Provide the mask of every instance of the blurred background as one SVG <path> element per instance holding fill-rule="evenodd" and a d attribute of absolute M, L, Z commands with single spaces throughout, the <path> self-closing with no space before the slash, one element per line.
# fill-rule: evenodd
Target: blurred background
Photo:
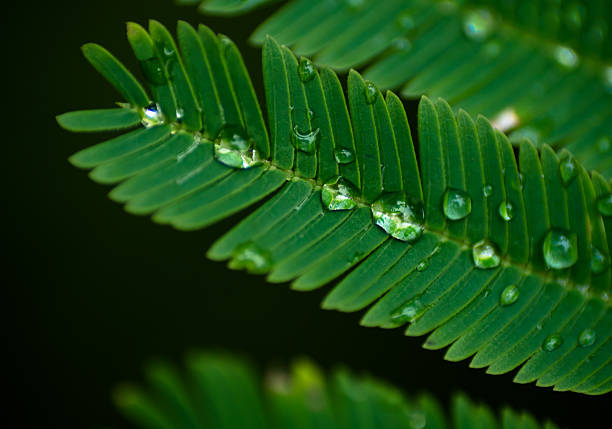
<path fill-rule="evenodd" d="M 36 128 L 20 128 L 19 150 L 36 159 L 26 169 L 18 156 L 4 162 L 20 168 L 21 175 L 14 179 L 33 186 L 30 191 L 20 192 L 18 205 L 6 210 L 8 233 L 17 239 L 11 247 L 8 268 L 14 279 L 6 284 L 9 322 L 6 326 L 8 376 L 17 386 L 13 399 L 26 408 L 20 427 L 129 427 L 111 406 L 110 391 L 121 380 L 140 380 L 142 364 L 155 355 L 180 363 L 187 349 L 220 348 L 248 356 L 263 368 L 271 364 L 285 365 L 292 357 L 306 354 L 328 370 L 341 362 L 356 371 L 369 373 L 401 387 L 405 392 L 431 391 L 446 405 L 452 393 L 459 390 L 496 408 L 506 405 L 531 412 L 540 419 L 549 418 L 568 428 L 584 428 L 585 416 L 602 417 L 611 397 L 590 397 L 511 383 L 513 375 L 493 376 L 468 368 L 468 362 L 452 363 L 443 360 L 444 351 L 432 352 L 420 348 L 424 338 L 405 338 L 400 331 L 359 327 L 360 313 L 347 315 L 318 308 L 326 289 L 310 293 L 293 292 L 285 285 L 269 285 L 262 278 L 228 270 L 224 264 L 209 261 L 203 256 L 214 240 L 241 218 L 241 214 L 204 231 L 185 233 L 152 223 L 148 218 L 131 216 L 105 196 L 111 189 L 91 182 L 86 173 L 71 166 L 66 159 L 77 150 L 109 138 L 105 135 L 76 135 L 60 130 L 53 117 L 69 110 L 110 107 L 120 96 L 86 63 L 79 49 L 85 42 L 100 42 L 133 70 L 137 69 L 125 36 L 125 22 L 134 21 L 144 25 L 152 17 L 174 30 L 178 18 L 193 24 L 201 22 L 233 39 L 241 49 L 259 95 L 262 91 L 259 50 L 246 44 L 249 34 L 270 11 L 265 9 L 240 18 L 224 19 L 200 16 L 194 7 L 176 7 L 171 0 L 112 0 L 93 2 L 63 0 L 21 6 L 9 20 L 17 27 L 12 37 L 28 59 L 12 72 L 35 73 L 27 88 L 36 92 L 26 100 L 30 109 L 38 110 Z M 40 22 L 22 24 L 23 16 Z M 5 83 L 7 90 L 24 85 Z M 407 106 L 414 117 L 414 102 Z"/>

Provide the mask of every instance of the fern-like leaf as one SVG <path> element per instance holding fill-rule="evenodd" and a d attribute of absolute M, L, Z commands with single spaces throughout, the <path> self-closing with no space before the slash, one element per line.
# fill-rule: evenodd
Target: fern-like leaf
<path fill-rule="evenodd" d="M 352 312 L 370 307 L 362 321 L 364 325 L 391 328 L 409 324 L 406 335 L 430 334 L 424 347 L 436 349 L 451 345 L 445 358 L 456 361 L 475 355 L 471 365 L 499 375 L 524 364 L 515 380 L 592 394 L 604 393 L 612 389 L 612 330 L 610 248 L 611 195 L 609 183 L 595 172 L 592 176 L 566 151 L 559 157 L 545 144 L 540 154 L 528 140 L 521 141 L 518 163 L 509 140 L 480 115 L 475 122 L 464 110 L 455 117 L 447 102 L 422 99 L 418 116 L 418 159 L 402 102 L 390 91 L 384 96 L 354 70 L 349 73 L 347 103 L 339 80 L 329 68 L 316 69 L 306 57 L 299 60 L 269 37 L 262 53 L 268 122 L 267 127 L 237 46 L 224 36 L 217 37 L 204 25 L 196 30 L 182 21 L 178 26 L 178 48 L 164 26 L 152 20 L 148 32 L 136 24 L 128 24 L 128 37 L 153 94 L 153 105 L 140 84 L 114 57 L 97 45 L 84 46 L 85 57 L 120 91 L 129 104 L 116 109 L 67 113 L 57 118 L 63 127 L 79 131 L 122 128 L 144 124 L 136 130 L 76 153 L 70 160 L 79 167 L 92 168 L 91 177 L 101 183 L 120 183 L 109 195 L 134 214 L 152 214 L 155 221 L 186 230 L 202 228 L 239 211 L 268 196 L 274 195 L 213 245 L 207 255 L 214 260 L 229 260 L 229 267 L 267 275 L 269 282 L 291 282 L 295 290 L 317 289 L 347 273 L 333 288 L 322 305 L 326 308 Z"/>
<path fill-rule="evenodd" d="M 424 94 L 442 98 L 474 115 L 479 113 L 495 119 L 494 124 L 505 130 L 512 129 L 511 140 L 517 144 L 524 135 L 538 144 L 547 142 L 557 149 L 564 147 L 576 156 L 587 169 L 596 169 L 608 179 L 612 178 L 612 46 L 609 29 L 612 25 L 612 4 L 608 1 L 541 1 L 523 0 L 508 2 L 473 0 L 465 1 L 391 0 L 382 2 L 374 0 L 352 1 L 292 0 L 258 28 L 252 36 L 252 41 L 262 44 L 268 33 L 280 42 L 291 46 L 298 55 L 314 56 L 316 62 L 340 70 L 365 66 L 364 76 L 382 88 L 401 88 L 402 95 L 411 98 Z M 211 14 L 225 11 L 220 5 L 234 3 L 221 0 L 204 1 L 201 9 Z"/>
<path fill-rule="evenodd" d="M 420 429 L 425 427 L 433 429 L 511 428 L 554 429 L 558 427 L 549 421 L 541 425 L 529 414 L 516 412 L 506 407 L 498 417 L 487 406 L 476 404 L 460 393 L 453 398 L 450 412 L 445 413 L 440 403 L 426 393 L 410 398 L 391 386 L 370 377 L 356 376 L 344 369 L 338 369 L 328 376 L 324 375 L 317 366 L 305 359 L 295 360 L 290 372 L 270 370 L 262 381 L 251 365 L 233 356 L 217 353 L 195 353 L 187 358 L 185 375 L 167 363 L 156 362 L 147 366 L 146 375 L 149 385 L 147 389 L 131 384 L 125 384 L 117 389 L 114 396 L 115 402 L 123 415 L 138 426 L 147 429 L 198 428 L 217 429 L 313 428 L 321 429 L 359 428 Z"/>

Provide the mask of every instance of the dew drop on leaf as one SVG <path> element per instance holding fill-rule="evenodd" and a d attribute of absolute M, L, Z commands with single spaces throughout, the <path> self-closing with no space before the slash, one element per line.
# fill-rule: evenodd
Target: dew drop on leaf
<path fill-rule="evenodd" d="M 297 125 L 293 126 L 293 131 L 291 135 L 291 143 L 297 150 L 311 154 L 315 152 L 317 143 L 320 137 L 320 129 L 318 128 L 315 129 L 306 133 L 302 133 L 299 129 Z"/>
<path fill-rule="evenodd" d="M 491 13 L 485 9 L 478 9 L 466 13 L 463 23 L 463 28 L 466 35 L 469 38 L 476 41 L 484 41 L 493 32 L 495 25 L 494 19 Z"/>
<path fill-rule="evenodd" d="M 611 216 L 612 214 L 612 193 L 608 193 L 608 194 L 600 196 L 597 200 L 597 208 L 601 215 L 604 216 Z"/>
<path fill-rule="evenodd" d="M 359 192 L 347 181 L 338 177 L 322 186 L 321 194 L 321 201 L 325 208 L 332 211 L 343 210 L 349 210 L 355 208 L 357 204 L 355 199 Z"/>
<path fill-rule="evenodd" d="M 600 274 L 606 270 L 608 266 L 608 259 L 605 254 L 595 247 L 593 245 L 591 248 L 591 257 L 590 262 L 591 270 L 595 275 Z"/>
<path fill-rule="evenodd" d="M 585 328 L 580 334 L 578 338 L 578 344 L 582 347 L 587 347 L 591 346 L 595 343 L 596 337 L 596 333 L 593 329 L 589 328 Z"/>
<path fill-rule="evenodd" d="M 501 306 L 508 306 L 514 304 L 518 300 L 520 293 L 519 288 L 515 285 L 509 285 L 501 292 L 499 302 Z"/>
<path fill-rule="evenodd" d="M 569 268 L 577 262 L 578 256 L 577 238 L 575 233 L 573 233 L 559 229 L 551 229 L 546 236 L 543 245 L 543 253 L 546 264 L 551 268 L 556 269 L 562 269 Z"/>
<path fill-rule="evenodd" d="M 460 190 L 450 188 L 445 191 L 443 198 L 443 210 L 445 215 L 448 219 L 455 220 L 463 219 L 471 213 L 471 199 L 467 193 Z"/>
<path fill-rule="evenodd" d="M 418 201 L 409 201 L 403 193 L 390 193 L 384 195 L 372 204 L 371 209 L 373 217 L 375 223 L 391 236 L 399 240 L 409 242 L 414 242 L 420 238 L 424 231 L 424 211 L 422 203 Z"/>
<path fill-rule="evenodd" d="M 377 98 L 378 91 L 375 85 L 371 82 L 370 81 L 366 81 L 364 89 L 364 94 L 366 101 L 367 104 L 373 104 L 376 100 L 376 96 Z"/>
<path fill-rule="evenodd" d="M 514 216 L 514 207 L 511 202 L 507 201 L 502 201 L 498 207 L 498 212 L 501 218 L 506 221 L 510 221 Z"/>
<path fill-rule="evenodd" d="M 428 268 L 429 264 L 429 259 L 424 259 L 417 264 L 416 269 L 418 272 L 422 272 L 426 270 Z"/>
<path fill-rule="evenodd" d="M 311 81 L 315 76 L 316 71 L 314 66 L 312 62 L 308 59 L 304 57 L 300 59 L 298 66 L 298 75 L 301 81 L 305 83 Z"/>
<path fill-rule="evenodd" d="M 557 62 L 562 66 L 568 69 L 575 68 L 579 63 L 579 57 L 575 51 L 569 47 L 565 46 L 557 46 L 554 50 L 554 56 Z"/>
<path fill-rule="evenodd" d="M 483 240 L 475 244 L 472 249 L 472 254 L 474 263 L 477 268 L 482 269 L 490 269 L 495 268 L 499 266 L 501 262 L 501 257 L 498 249 L 495 244 L 485 240 Z"/>
<path fill-rule="evenodd" d="M 346 148 L 337 148 L 334 152 L 335 159 L 338 164 L 348 164 L 353 162 L 355 158 L 355 154 L 354 154 L 353 150 Z"/>
<path fill-rule="evenodd" d="M 552 334 L 545 339 L 542 344 L 542 348 L 544 351 L 551 352 L 559 348 L 563 343 L 563 338 L 558 334 Z"/>
<path fill-rule="evenodd" d="M 559 165 L 559 169 L 562 181 L 565 186 L 569 185 L 576 177 L 578 174 L 578 167 L 576 162 L 574 158 L 570 155 L 561 160 Z"/>
<path fill-rule="evenodd" d="M 156 103 L 151 103 L 150 105 L 143 109 L 141 114 L 142 116 L 142 120 L 141 122 L 143 126 L 147 128 L 158 125 L 163 123 L 163 116 L 159 107 Z"/>
<path fill-rule="evenodd" d="M 391 320 L 398 325 L 414 321 L 422 315 L 425 311 L 426 307 L 420 299 L 420 296 L 416 296 L 408 301 L 393 312 L 391 316 Z"/>
<path fill-rule="evenodd" d="M 398 26 L 402 31 L 407 32 L 413 30 L 415 27 L 415 23 L 413 15 L 410 11 L 405 11 L 400 13 L 397 17 L 396 22 Z"/>
<path fill-rule="evenodd" d="M 488 197 L 492 195 L 493 189 L 492 185 L 488 184 L 487 184 L 483 186 L 482 190 L 485 197 Z"/>
<path fill-rule="evenodd" d="M 240 126 L 226 125 L 219 133 L 215 141 L 214 150 L 214 154 L 217 161 L 227 166 L 235 168 L 244 169 L 252 167 L 260 162 L 259 156 L 257 152 L 252 146 L 252 141 L 246 137 L 246 134 Z"/>
<path fill-rule="evenodd" d="M 256 274 L 263 274 L 268 272 L 272 266 L 272 262 L 269 253 L 252 242 L 248 242 L 242 244 L 235 249 L 232 260 L 230 261 L 229 266 L 232 269 L 246 269 L 249 273 Z"/>

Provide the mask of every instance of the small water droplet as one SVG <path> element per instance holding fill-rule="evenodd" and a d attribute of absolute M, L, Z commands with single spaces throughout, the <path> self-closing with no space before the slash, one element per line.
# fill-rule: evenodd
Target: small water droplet
<path fill-rule="evenodd" d="M 487 184 L 483 186 L 482 190 L 485 197 L 488 197 L 492 195 L 493 189 L 492 185 L 488 184 Z"/>
<path fill-rule="evenodd" d="M 404 37 L 399 37 L 395 39 L 394 39 L 392 43 L 393 48 L 397 51 L 399 51 L 406 52 L 410 50 L 412 46 L 412 44 L 409 39 L 408 39 Z"/>
<path fill-rule="evenodd" d="M 348 148 L 337 148 L 334 152 L 335 159 L 338 164 L 348 164 L 353 162 L 355 158 L 355 154 L 354 154 L 353 150 L 352 150 Z"/>
<path fill-rule="evenodd" d="M 151 85 L 156 86 L 162 85 L 168 83 L 162 65 L 157 57 L 153 57 L 146 60 L 140 62 L 143 73 L 146 79 Z"/>
<path fill-rule="evenodd" d="M 419 239 L 422 235 L 424 231 L 424 210 L 421 201 L 409 201 L 404 193 L 390 193 L 383 196 L 372 204 L 371 209 L 375 223 L 393 237 L 402 241 L 413 242 Z"/>
<path fill-rule="evenodd" d="M 514 216 L 514 207 L 511 202 L 507 201 L 502 201 L 498 207 L 498 211 L 499 215 L 502 219 L 506 221 L 510 221 Z"/>
<path fill-rule="evenodd" d="M 422 272 L 426 270 L 428 268 L 429 264 L 429 259 L 425 259 L 418 263 L 416 267 L 417 271 Z"/>
<path fill-rule="evenodd" d="M 591 270 L 595 275 L 600 274 L 606 270 L 608 266 L 608 259 L 605 254 L 595 247 L 591 245 L 591 257 L 590 262 Z"/>
<path fill-rule="evenodd" d="M 593 329 L 589 328 L 585 328 L 580 334 L 578 338 L 578 344 L 582 347 L 587 347 L 591 346 L 595 343 L 596 337 L 596 333 Z"/>
<path fill-rule="evenodd" d="M 498 249 L 495 244 L 485 240 L 483 240 L 475 244 L 472 249 L 472 254 L 474 263 L 477 268 L 482 269 L 490 269 L 495 268 L 499 266 L 501 262 L 501 257 Z"/>
<path fill-rule="evenodd" d="M 376 87 L 372 82 L 368 81 L 367 80 L 364 89 L 364 94 L 366 101 L 367 104 L 373 104 L 376 100 L 378 93 L 378 91 Z"/>
<path fill-rule="evenodd" d="M 272 262 L 269 253 L 252 242 L 248 242 L 242 244 L 236 248 L 233 254 L 233 257 L 228 266 L 233 269 L 246 269 L 249 273 L 256 274 L 263 274 L 268 272 L 272 266 Z"/>
<path fill-rule="evenodd" d="M 172 56 L 174 55 L 174 51 L 171 47 L 167 46 L 164 46 L 163 51 L 164 55 L 167 56 Z"/>
<path fill-rule="evenodd" d="M 493 32 L 495 25 L 494 19 L 491 13 L 485 9 L 476 9 L 478 10 L 473 10 L 466 13 L 463 23 L 464 31 L 468 38 L 478 41 L 484 41 Z"/>
<path fill-rule="evenodd" d="M 558 63 L 562 66 L 569 69 L 575 68 L 579 63 L 579 57 L 574 50 L 569 47 L 560 45 L 555 48 L 554 52 L 554 56 Z"/>
<path fill-rule="evenodd" d="M 253 143 L 246 135 L 243 129 L 240 126 L 226 125 L 219 133 L 215 141 L 214 150 L 215 158 L 221 163 L 227 166 L 235 168 L 246 169 L 251 167 L 261 162 L 258 152 L 253 148 Z"/>
<path fill-rule="evenodd" d="M 311 154 L 315 152 L 317 143 L 320 137 L 320 130 L 321 129 L 317 128 L 307 133 L 301 133 L 297 125 L 295 125 L 292 132 L 291 137 L 291 143 L 297 150 Z"/>
<path fill-rule="evenodd" d="M 310 120 L 314 119 L 315 115 L 315 112 L 314 111 L 309 109 L 307 112 L 308 119 Z"/>
<path fill-rule="evenodd" d="M 412 31 L 415 27 L 415 23 L 413 15 L 410 11 L 402 11 L 397 17 L 396 21 L 399 28 L 405 32 Z"/>
<path fill-rule="evenodd" d="M 559 229 L 551 229 L 546 236 L 543 245 L 543 253 L 546 264 L 550 268 L 558 270 L 568 268 L 575 264 L 578 258 L 577 241 L 576 234 Z"/>
<path fill-rule="evenodd" d="M 604 68 L 603 77 L 604 83 L 606 90 L 610 93 L 612 93 L 612 66 L 607 66 Z"/>
<path fill-rule="evenodd" d="M 315 77 L 316 71 L 314 64 L 310 60 L 306 58 L 302 57 L 298 65 L 298 74 L 301 81 L 305 83 L 311 81 Z"/>
<path fill-rule="evenodd" d="M 558 334 L 552 334 L 546 338 L 542 344 L 542 349 L 548 352 L 551 352 L 559 348 L 563 343 L 563 338 Z"/>
<path fill-rule="evenodd" d="M 144 127 L 149 128 L 163 123 L 163 116 L 159 107 L 156 103 L 151 103 L 149 106 L 143 109 L 141 114 L 142 118 L 141 122 Z"/>
<path fill-rule="evenodd" d="M 339 177 L 338 177 L 333 180 L 323 185 L 321 192 L 321 199 L 325 208 L 332 211 L 343 210 L 349 210 L 355 208 L 357 204 L 355 199 L 359 192 L 347 181 Z"/>
<path fill-rule="evenodd" d="M 569 155 L 560 161 L 559 168 L 560 174 L 564 185 L 567 186 L 577 177 L 578 173 L 578 166 L 573 156 Z"/>
<path fill-rule="evenodd" d="M 391 320 L 397 324 L 402 324 L 415 321 L 418 318 L 424 313 L 427 307 L 420 301 L 421 296 L 416 296 L 408 301 L 393 312 L 391 316 Z"/>
<path fill-rule="evenodd" d="M 610 139 L 605 136 L 601 136 L 596 142 L 596 148 L 599 153 L 604 154 L 609 151 L 611 146 Z"/>
<path fill-rule="evenodd" d="M 501 306 L 508 306 L 514 304 L 518 300 L 520 293 L 519 288 L 515 285 L 509 285 L 501 292 L 499 302 Z"/>
<path fill-rule="evenodd" d="M 536 328 L 538 331 L 542 330 L 542 326 L 543 327 L 541 322 L 538 322 L 536 326 Z"/>
<path fill-rule="evenodd" d="M 471 199 L 467 193 L 461 190 L 449 188 L 445 192 L 443 199 L 443 212 L 448 219 L 455 220 L 463 219 L 471 213 Z"/>
<path fill-rule="evenodd" d="M 612 216 L 612 193 L 608 193 L 599 197 L 597 200 L 597 206 L 598 210 L 602 216 Z"/>

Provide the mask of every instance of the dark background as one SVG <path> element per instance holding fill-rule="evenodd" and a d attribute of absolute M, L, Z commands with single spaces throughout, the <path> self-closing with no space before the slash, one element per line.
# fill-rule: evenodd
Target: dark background
<path fill-rule="evenodd" d="M 96 2 L 74 1 L 38 2 L 7 11 L 9 24 L 16 26 L 12 35 L 25 59 L 12 69 L 16 76 L 4 85 L 6 91 L 22 87 L 34 92 L 25 100 L 36 121 L 19 129 L 19 139 L 6 139 L 5 146 L 17 147 L 20 155 L 4 160 L 5 167 L 17 166 L 20 173 L 4 183 L 6 188 L 19 189 L 20 183 L 33 186 L 18 192 L 16 202 L 7 209 L 6 234 L 17 238 L 9 248 L 7 283 L 7 337 L 8 378 L 16 381 L 15 405 L 24 407 L 17 427 L 87 428 L 108 425 L 128 427 L 112 406 L 109 392 L 119 381 L 140 379 L 142 365 L 152 356 L 166 357 L 178 363 L 190 348 L 220 348 L 244 354 L 262 365 L 285 362 L 298 355 L 308 355 L 327 369 L 341 363 L 392 382 L 408 392 L 430 391 L 446 404 L 457 389 L 497 408 L 506 405 L 529 411 L 540 419 L 549 418 L 569 428 L 584 428 L 588 416 L 595 418 L 593 427 L 604 427 L 604 407 L 611 397 L 590 397 L 511 383 L 513 375 L 489 376 L 482 370 L 468 369 L 468 361 L 454 364 L 443 360 L 444 351 L 427 351 L 419 347 L 424 338 L 405 338 L 400 330 L 384 330 L 359 327 L 360 314 L 343 314 L 319 309 L 319 304 L 327 289 L 311 293 L 292 292 L 286 285 L 267 284 L 262 278 L 231 271 L 222 264 L 205 259 L 204 252 L 240 215 L 203 231 L 184 233 L 153 224 L 148 218 L 131 216 L 105 196 L 110 189 L 94 183 L 67 162 L 68 155 L 108 137 L 97 135 L 73 135 L 58 128 L 53 116 L 70 110 L 110 107 L 120 96 L 85 62 L 78 47 L 93 40 L 105 46 L 132 69 L 136 68 L 125 35 L 125 21 L 144 23 L 155 17 L 174 31 L 177 18 L 195 24 L 202 22 L 231 37 L 240 47 L 257 89 L 261 94 L 260 51 L 246 44 L 247 37 L 269 10 L 230 20 L 199 15 L 193 7 L 177 7 L 170 1 L 109 0 Z M 21 82 L 31 71 L 34 77 L 26 84 Z M 24 167 L 24 156 L 33 162 Z"/>

